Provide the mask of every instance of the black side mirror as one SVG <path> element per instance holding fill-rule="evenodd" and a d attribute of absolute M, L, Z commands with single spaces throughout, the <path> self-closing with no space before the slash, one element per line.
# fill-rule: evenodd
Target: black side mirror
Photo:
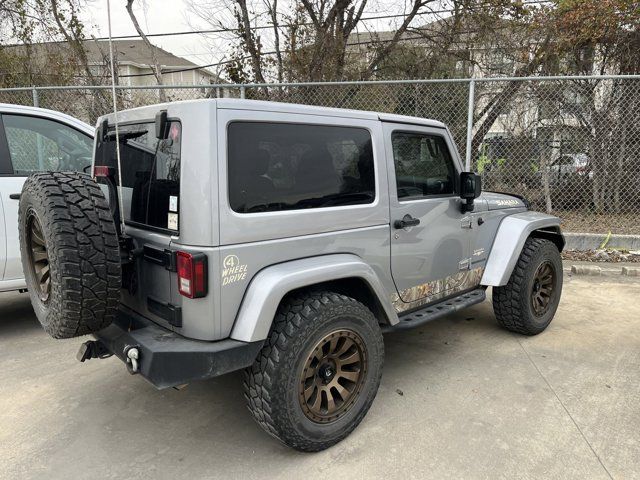
<path fill-rule="evenodd" d="M 480 196 L 482 189 L 480 175 L 470 172 L 462 172 L 460 175 L 460 196 L 465 202 L 462 206 L 462 214 L 474 210 L 474 199 Z"/>

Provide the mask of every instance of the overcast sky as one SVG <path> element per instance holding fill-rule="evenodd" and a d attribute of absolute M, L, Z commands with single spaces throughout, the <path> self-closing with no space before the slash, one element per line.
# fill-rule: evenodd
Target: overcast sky
<path fill-rule="evenodd" d="M 142 28 L 147 33 L 160 33 L 193 30 L 189 23 L 198 24 L 198 18 L 191 18 L 187 22 L 187 10 L 184 0 L 148 0 L 146 4 L 147 8 L 143 9 L 143 2 L 137 0 L 134 4 L 134 11 Z M 170 52 L 184 57 L 197 64 L 206 64 L 215 62 L 222 57 L 222 53 L 213 51 L 201 35 L 187 35 L 185 36 L 157 37 L 150 39 L 153 43 Z M 84 13 L 87 29 L 87 35 L 93 35 L 100 37 L 108 35 L 107 9 L 107 0 L 93 0 Z M 112 36 L 137 34 L 125 8 L 126 2 L 122 0 L 111 0 Z M 208 27 L 200 24 L 201 29 Z"/>
<path fill-rule="evenodd" d="M 145 33 L 162 33 L 200 29 L 212 29 L 212 26 L 188 11 L 187 4 L 190 0 L 136 0 L 134 4 L 134 11 Z M 204 65 L 221 61 L 228 52 L 230 41 L 219 37 L 196 35 L 152 37 L 151 42 L 176 55 L 181 56 L 199 65 Z M 108 33 L 107 8 L 107 0 L 88 0 L 88 6 L 84 13 L 84 18 L 87 29 L 87 36 L 106 37 Z M 126 0 L 111 0 L 112 36 L 137 34 L 126 11 Z M 369 0 L 364 17 L 406 13 L 410 2 L 409 0 Z M 370 20 L 360 27 L 373 30 L 394 30 L 403 19 L 397 18 L 388 20 Z M 218 14 L 226 15 L 221 9 L 212 14 L 214 4 L 225 5 L 223 0 L 191 0 L 203 5 L 206 13 L 218 21 Z M 297 0 L 281 0 L 280 9 L 288 9 Z M 265 36 L 269 33 L 262 33 L 266 51 L 270 49 L 269 41 Z M 231 16 L 224 24 L 234 25 Z M 427 17 L 420 17 L 417 23 L 426 21 Z M 442 0 L 441 4 L 447 4 L 446 0 Z M 438 2 L 431 7 L 437 8 Z"/>

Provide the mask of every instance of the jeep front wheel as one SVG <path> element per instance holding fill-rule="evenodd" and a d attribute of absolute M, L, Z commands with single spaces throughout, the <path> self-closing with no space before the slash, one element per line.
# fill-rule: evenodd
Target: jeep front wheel
<path fill-rule="evenodd" d="M 537 238 L 528 238 L 525 244 L 511 276 L 508 282 L 505 286 L 493 288 L 493 309 L 499 324 L 510 331 L 527 335 L 535 335 L 543 331 L 553 319 L 560 300 L 563 280 L 562 260 L 557 246 L 549 240 Z"/>
<path fill-rule="evenodd" d="M 269 337 L 253 366 L 246 369 L 244 386 L 249 409 L 258 423 L 269 433 L 290 447 L 303 451 L 318 451 L 328 448 L 348 436 L 359 424 L 369 409 L 376 395 L 381 378 L 384 350 L 382 335 L 376 319 L 368 308 L 354 299 L 331 292 L 313 292 L 295 295 L 284 301 L 277 314 Z"/>

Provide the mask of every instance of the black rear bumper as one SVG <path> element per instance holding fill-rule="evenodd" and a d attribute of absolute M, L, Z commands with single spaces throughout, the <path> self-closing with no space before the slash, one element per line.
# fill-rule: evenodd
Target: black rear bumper
<path fill-rule="evenodd" d="M 138 350 L 137 371 L 131 373 L 139 373 L 157 388 L 161 389 L 185 384 L 190 382 L 214 377 L 249 366 L 253 363 L 263 344 L 263 341 L 250 343 L 228 339 L 212 342 L 194 340 L 188 339 L 159 326 L 122 306 L 117 318 L 112 325 L 94 334 L 99 351 L 112 353 L 127 363 L 127 352 L 134 347 Z"/>

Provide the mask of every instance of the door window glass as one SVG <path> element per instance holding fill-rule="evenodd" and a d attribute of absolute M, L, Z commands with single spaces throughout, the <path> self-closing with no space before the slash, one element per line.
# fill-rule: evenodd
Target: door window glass
<path fill-rule="evenodd" d="M 29 116 L 3 114 L 2 118 L 4 124 L 14 175 L 26 175 L 39 171 L 81 171 L 86 167 L 91 165 L 91 158 L 93 146 L 93 138 L 67 125 L 52 120 Z"/>
<path fill-rule="evenodd" d="M 454 194 L 456 189 L 455 185 L 456 173 L 455 166 L 444 138 L 440 136 L 406 132 L 393 132 L 392 137 L 392 142 L 396 175 L 397 190 L 399 199 L 405 199 L 418 198 L 435 195 L 447 195 Z"/>

